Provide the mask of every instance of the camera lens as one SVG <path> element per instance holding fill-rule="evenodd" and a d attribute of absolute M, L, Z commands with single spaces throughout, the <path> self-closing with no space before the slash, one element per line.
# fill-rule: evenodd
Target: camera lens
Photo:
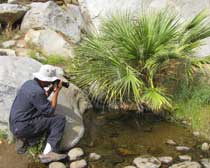
<path fill-rule="evenodd" d="M 69 86 L 69 83 L 67 82 L 62 82 L 62 86 L 66 88 L 70 87 Z"/>

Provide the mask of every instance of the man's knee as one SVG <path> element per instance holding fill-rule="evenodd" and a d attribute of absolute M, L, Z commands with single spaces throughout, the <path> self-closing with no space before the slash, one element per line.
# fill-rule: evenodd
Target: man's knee
<path fill-rule="evenodd" d="M 65 126 L 66 120 L 65 116 L 61 115 L 56 115 L 55 120 L 55 122 L 59 124 L 60 125 L 61 125 Z"/>

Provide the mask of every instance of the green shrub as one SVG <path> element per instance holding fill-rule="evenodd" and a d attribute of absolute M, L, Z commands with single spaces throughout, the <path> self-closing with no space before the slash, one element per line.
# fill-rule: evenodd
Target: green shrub
<path fill-rule="evenodd" d="M 190 85 L 185 82 L 180 83 L 180 85 L 179 89 L 174 96 L 174 102 L 175 108 L 173 113 L 175 118 L 181 119 L 188 120 L 194 130 L 197 130 L 202 132 L 206 135 L 203 136 L 209 135 L 210 131 L 209 125 L 210 119 L 210 86 L 208 82 L 204 80 L 204 74 L 200 75 L 200 77 L 196 77 L 193 81 L 192 80 Z"/>
<path fill-rule="evenodd" d="M 208 12 L 205 10 L 201 12 L 190 21 L 182 23 L 176 14 L 166 10 L 162 10 L 158 12 L 143 12 L 138 18 L 129 13 L 114 14 L 109 18 L 104 20 L 99 33 L 95 33 L 87 37 L 76 49 L 75 69 L 74 73 L 77 77 L 75 82 L 81 87 L 89 87 L 89 93 L 93 99 L 99 100 L 100 99 L 108 103 L 117 102 L 121 102 L 135 103 L 138 107 L 142 102 L 155 111 L 165 108 L 171 108 L 171 98 L 170 87 L 166 87 L 166 80 L 171 81 L 171 78 L 176 81 L 185 78 L 190 79 L 196 68 L 200 68 L 202 64 L 208 62 L 208 58 L 197 58 L 195 54 L 195 49 L 199 47 L 203 44 L 202 40 L 210 36 L 210 21 L 208 21 Z"/>
<path fill-rule="evenodd" d="M 0 130 L 0 140 L 6 139 L 7 137 L 7 135 L 4 131 Z"/>

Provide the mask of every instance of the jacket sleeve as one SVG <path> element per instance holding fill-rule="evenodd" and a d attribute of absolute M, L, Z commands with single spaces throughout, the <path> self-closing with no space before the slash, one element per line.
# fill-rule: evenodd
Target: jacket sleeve
<path fill-rule="evenodd" d="M 42 114 L 48 116 L 53 114 L 54 113 L 54 109 L 52 107 L 50 102 L 47 98 L 47 97 L 44 93 L 43 91 L 43 93 L 39 93 L 33 94 L 32 99 L 31 101 L 35 108 Z"/>

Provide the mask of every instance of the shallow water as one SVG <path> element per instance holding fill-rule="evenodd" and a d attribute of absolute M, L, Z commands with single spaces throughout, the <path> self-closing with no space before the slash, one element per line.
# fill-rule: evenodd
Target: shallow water
<path fill-rule="evenodd" d="M 134 113 L 127 114 L 119 116 L 111 114 L 112 117 L 108 117 L 104 114 L 97 114 L 93 113 L 86 122 L 87 127 L 86 134 L 80 143 L 80 146 L 88 153 L 95 152 L 102 155 L 102 159 L 99 161 L 91 163 L 92 167 L 109 168 L 121 167 L 126 166 L 131 164 L 133 160 L 136 156 L 145 155 L 151 155 L 156 157 L 167 156 L 171 156 L 174 158 L 174 162 L 178 162 L 178 156 L 182 154 L 187 154 L 192 156 L 193 160 L 198 161 L 203 157 L 207 157 L 207 155 L 200 150 L 200 146 L 203 141 L 193 136 L 191 131 L 183 126 L 179 126 L 175 124 L 164 121 L 154 115 L 148 114 L 138 117 L 138 115 Z M 185 153 L 181 153 L 176 151 L 175 146 L 171 146 L 164 143 L 169 139 L 174 140 L 178 145 L 182 145 L 186 146 L 191 147 L 191 150 Z M 167 165 L 162 167 L 168 167 Z"/>
<path fill-rule="evenodd" d="M 93 162 L 89 162 L 90 168 L 121 168 L 124 166 L 130 165 L 135 157 L 141 155 L 152 155 L 157 157 L 164 156 L 172 156 L 177 163 L 178 161 L 178 156 L 182 154 L 187 154 L 192 156 L 193 160 L 198 161 L 203 157 L 209 157 L 208 154 L 204 153 L 199 149 L 203 141 L 198 139 L 192 135 L 191 131 L 185 127 L 164 121 L 158 117 L 150 114 L 147 114 L 143 116 L 139 116 L 133 112 L 126 114 L 111 112 L 103 113 L 89 112 L 84 115 L 85 120 L 86 130 L 85 135 L 77 146 L 83 148 L 86 154 L 86 160 L 89 153 L 95 152 L 101 155 L 103 157 L 99 161 Z M 16 154 L 14 144 L 9 145 L 5 142 L 0 145 L 0 168 L 46 168 L 47 166 L 35 162 L 27 155 L 20 155 Z M 170 146 L 165 143 L 168 139 L 172 139 L 179 145 L 184 145 L 192 148 L 188 153 L 181 153 L 176 151 L 174 146 Z M 164 168 L 169 166 L 163 166 Z"/>

